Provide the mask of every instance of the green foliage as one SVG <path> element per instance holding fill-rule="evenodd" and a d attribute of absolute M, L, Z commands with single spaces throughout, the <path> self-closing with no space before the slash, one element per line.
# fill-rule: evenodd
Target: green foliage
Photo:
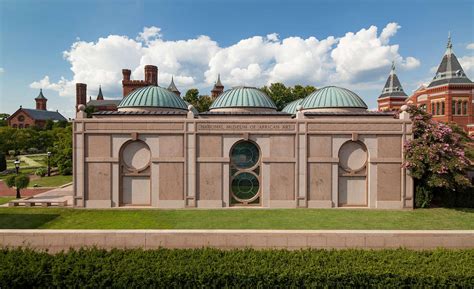
<path fill-rule="evenodd" d="M 35 170 L 35 175 L 42 177 L 44 177 L 47 173 L 47 169 L 43 167 L 39 168 Z"/>
<path fill-rule="evenodd" d="M 293 87 L 287 87 L 281 83 L 272 83 L 269 87 L 265 86 L 260 89 L 267 94 L 273 101 L 276 105 L 278 110 L 282 110 L 287 104 L 295 100 L 306 97 L 313 92 L 317 90 L 314 86 L 306 86 L 304 87 L 300 85 L 296 85 Z"/>
<path fill-rule="evenodd" d="M 178 250 L 162 249 L 145 251 L 140 249 L 128 250 L 115 250 L 84 249 L 59 253 L 54 255 L 46 252 L 37 252 L 27 249 L 0 249 L 0 288 L 192 288 L 303 288 L 307 287 L 352 288 L 430 288 L 434 287 L 469 288 L 474 287 L 474 250 L 470 249 L 452 251 L 448 250 L 416 251 L 399 249 L 395 250 L 301 250 L 297 251 L 275 250 L 249 250 L 185 249 Z"/>
<path fill-rule="evenodd" d="M 28 187 L 30 180 L 29 176 L 25 174 L 19 174 L 19 175 L 15 177 L 15 187 L 19 189 L 23 189 Z"/>
<path fill-rule="evenodd" d="M 6 158 L 5 154 L 2 152 L 0 152 L 0 172 L 1 172 L 7 169 L 7 165 Z"/>
<path fill-rule="evenodd" d="M 433 194 L 431 190 L 430 190 L 426 187 L 421 186 L 417 186 L 415 190 L 415 206 L 418 208 L 426 208 L 430 207 L 433 196 Z"/>
<path fill-rule="evenodd" d="M 0 127 L 3 127 L 8 126 L 7 118 L 11 115 L 4 113 L 0 113 Z"/>
<path fill-rule="evenodd" d="M 87 118 L 92 118 L 92 114 L 98 111 L 96 107 L 92 106 L 87 106 L 84 111 L 85 111 L 85 112 L 87 116 Z"/>
<path fill-rule="evenodd" d="M 12 188 L 15 186 L 15 181 L 16 175 L 9 175 L 5 180 L 5 185 L 6 183 L 7 187 Z"/>
<path fill-rule="evenodd" d="M 51 163 L 54 166 L 58 167 L 59 172 L 63 175 L 68 175 L 72 174 L 72 128 L 73 127 L 69 126 L 63 129 L 58 129 L 55 138 L 51 152 L 52 152 Z"/>
<path fill-rule="evenodd" d="M 447 124 L 433 121 L 430 115 L 414 106 L 410 106 L 408 110 L 413 122 L 413 132 L 414 138 L 404 143 L 405 155 L 404 167 L 408 169 L 410 173 L 416 181 L 416 186 L 424 189 L 416 189 L 416 194 L 422 194 L 415 197 L 417 205 L 429 206 L 432 198 L 436 198 L 436 195 L 440 192 L 458 192 L 471 187 L 469 180 L 466 176 L 466 171 L 469 165 L 469 161 L 466 156 L 465 152 L 469 139 L 465 132 L 455 124 Z"/>
<path fill-rule="evenodd" d="M 212 98 L 206 95 L 199 95 L 199 93 L 198 89 L 189 89 L 186 93 L 184 98 L 183 99 L 194 106 L 199 112 L 209 111 L 208 110 L 212 103 Z"/>

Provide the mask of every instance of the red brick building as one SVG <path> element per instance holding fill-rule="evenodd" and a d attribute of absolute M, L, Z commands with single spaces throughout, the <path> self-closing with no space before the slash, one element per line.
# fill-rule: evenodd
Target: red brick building
<path fill-rule="evenodd" d="M 420 107 L 432 115 L 434 120 L 445 122 L 453 122 L 463 127 L 470 135 L 474 135 L 474 107 L 473 103 L 474 87 L 474 83 L 468 78 L 453 51 L 451 40 L 449 37 L 446 51 L 433 79 L 427 87 L 422 86 L 414 92 L 411 96 L 407 98 L 402 95 L 395 97 L 388 97 L 384 94 L 387 84 L 378 100 L 378 110 L 398 110 L 402 104 L 402 99 L 405 104 L 411 104 Z M 388 80 L 394 74 L 393 68 Z"/>
<path fill-rule="evenodd" d="M 66 121 L 68 120 L 57 111 L 47 111 L 47 98 L 43 94 L 41 89 L 39 95 L 35 99 L 36 105 L 36 109 L 32 109 L 22 108 L 22 106 L 7 119 L 8 125 L 14 128 L 21 128 L 38 127 L 43 128 L 48 120 L 55 121 Z"/>

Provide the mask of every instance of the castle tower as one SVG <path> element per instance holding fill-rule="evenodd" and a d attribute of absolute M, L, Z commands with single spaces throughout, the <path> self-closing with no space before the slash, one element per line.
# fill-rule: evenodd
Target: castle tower
<path fill-rule="evenodd" d="M 405 104 L 405 100 L 407 99 L 407 95 L 406 95 L 395 71 L 395 65 L 392 60 L 392 65 L 391 70 L 384 87 L 381 94 L 378 98 L 377 103 L 378 101 L 378 110 L 389 111 L 399 110 L 401 106 Z"/>
<path fill-rule="evenodd" d="M 40 93 L 39 94 L 35 99 L 36 105 L 36 109 L 39 110 L 47 110 L 47 97 L 46 99 L 42 92 L 42 89 L 40 89 Z"/>
<path fill-rule="evenodd" d="M 172 92 L 174 93 L 178 96 L 180 96 L 180 92 L 177 88 L 174 82 L 174 80 L 172 76 L 171 82 L 167 89 Z"/>
<path fill-rule="evenodd" d="M 103 94 L 101 88 L 101 86 L 99 86 L 99 91 L 97 96 L 97 100 L 104 100 Z"/>
<path fill-rule="evenodd" d="M 224 91 L 224 87 L 221 82 L 220 78 L 220 74 L 218 74 L 218 78 L 212 90 L 211 91 L 211 96 L 212 100 L 214 100 Z"/>
<path fill-rule="evenodd" d="M 157 86 L 158 84 L 158 70 L 157 66 L 151 65 L 146 65 L 144 69 L 145 71 L 145 81 L 148 85 L 152 85 Z"/>

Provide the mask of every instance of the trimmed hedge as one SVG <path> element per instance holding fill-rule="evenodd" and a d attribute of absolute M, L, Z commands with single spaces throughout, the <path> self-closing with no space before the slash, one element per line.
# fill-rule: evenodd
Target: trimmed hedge
<path fill-rule="evenodd" d="M 27 249 L 17 249 L 13 250 L 1 249 L 0 254 L 0 288 L 70 288 L 102 288 L 106 287 L 123 288 L 143 287 L 148 288 L 209 287 L 253 287 L 374 287 L 383 288 L 418 287 L 457 287 L 470 288 L 474 287 L 474 250 L 455 250 L 413 251 L 404 249 L 375 251 L 363 250 L 301 250 L 297 251 L 275 250 L 233 250 L 225 251 L 214 249 L 188 249 L 178 250 L 162 249 L 145 251 L 141 250 L 114 250 L 84 249 L 60 253 L 53 255 L 43 252 L 37 252 Z"/>

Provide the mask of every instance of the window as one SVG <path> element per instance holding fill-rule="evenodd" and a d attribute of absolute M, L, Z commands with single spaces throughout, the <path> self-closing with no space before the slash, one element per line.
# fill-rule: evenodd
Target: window
<path fill-rule="evenodd" d="M 21 114 L 18 118 L 18 121 L 23 122 L 25 119 L 26 118 L 22 115 Z"/>
<path fill-rule="evenodd" d="M 17 124 L 13 124 L 12 126 L 13 128 L 17 128 Z"/>
<path fill-rule="evenodd" d="M 439 115 L 440 113 L 440 103 L 438 102 L 436 102 L 436 115 Z"/>
<path fill-rule="evenodd" d="M 443 102 L 445 101 L 441 102 L 441 115 L 445 115 L 445 102 Z"/>
<path fill-rule="evenodd" d="M 462 115 L 462 103 L 460 99 L 457 103 L 457 115 Z"/>
<path fill-rule="evenodd" d="M 431 114 L 434 115 L 435 113 L 435 104 L 433 103 L 431 103 Z"/>
<path fill-rule="evenodd" d="M 19 129 L 23 128 L 23 124 L 19 124 L 18 128 L 21 128 Z"/>
<path fill-rule="evenodd" d="M 258 147 L 253 142 L 247 141 L 237 142 L 232 149 L 230 154 L 231 164 L 230 189 L 231 191 L 231 204 L 237 204 L 241 205 L 256 204 L 260 204 L 260 155 Z"/>
<path fill-rule="evenodd" d="M 467 115 L 468 113 L 468 103 L 469 102 L 465 101 L 463 103 L 463 115 Z"/>

